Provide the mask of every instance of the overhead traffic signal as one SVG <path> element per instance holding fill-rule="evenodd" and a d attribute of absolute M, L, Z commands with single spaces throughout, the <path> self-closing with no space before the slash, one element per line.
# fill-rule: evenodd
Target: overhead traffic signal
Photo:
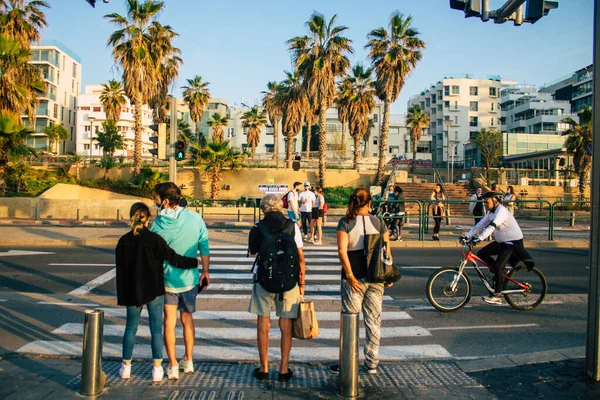
<path fill-rule="evenodd" d="M 465 15 L 465 18 L 472 17 L 479 17 L 481 14 L 481 0 L 450 0 L 450 8 L 464 11 Z"/>
<path fill-rule="evenodd" d="M 175 147 L 175 158 L 177 161 L 181 161 L 185 159 L 186 146 L 185 142 L 181 141 L 177 141 Z"/>
<path fill-rule="evenodd" d="M 155 156 L 160 160 L 166 160 L 166 123 L 159 123 L 159 124 L 150 125 L 150 129 L 156 132 L 156 135 L 149 138 L 151 142 L 156 144 L 155 148 L 149 150 L 149 152 Z"/>
<path fill-rule="evenodd" d="M 558 1 L 538 0 L 528 0 L 526 10 L 526 18 L 529 22 L 534 23 L 538 20 L 542 18 L 543 16 L 547 16 L 550 10 L 558 8 Z"/>
<path fill-rule="evenodd" d="M 97 0 L 86 0 L 91 6 L 95 8 L 95 4 Z M 104 3 L 109 3 L 109 0 L 103 0 Z"/>

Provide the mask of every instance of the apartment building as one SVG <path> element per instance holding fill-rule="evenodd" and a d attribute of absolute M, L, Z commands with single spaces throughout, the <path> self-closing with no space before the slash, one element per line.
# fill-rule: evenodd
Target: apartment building
<path fill-rule="evenodd" d="M 589 65 L 584 68 L 578 70 L 573 73 L 546 84 L 540 90 L 541 93 L 547 93 L 551 95 L 554 100 L 566 100 L 570 102 L 571 106 L 571 112 L 575 114 L 579 112 L 585 107 L 592 107 L 593 81 L 593 65 Z"/>
<path fill-rule="evenodd" d="M 80 58 L 60 42 L 47 40 L 44 44 L 31 46 L 31 59 L 30 63 L 36 65 L 39 69 L 47 86 L 46 92 L 40 96 L 39 103 L 36 109 L 36 122 L 30 127 L 36 132 L 27 139 L 27 144 L 38 150 L 60 154 L 75 151 L 76 137 L 75 139 L 76 113 L 81 82 L 82 70 Z M 51 143 L 43 130 L 49 125 L 62 124 L 69 134 L 69 139 L 61 142 Z M 25 123 L 29 123 L 27 117 L 23 116 Z"/>
<path fill-rule="evenodd" d="M 102 123 L 106 121 L 106 113 L 99 99 L 103 88 L 99 83 L 95 85 L 86 85 L 84 89 L 84 93 L 79 96 L 76 118 L 76 141 L 75 152 L 88 157 L 98 158 L 102 156 L 102 151 L 94 139 L 98 132 L 102 130 Z M 126 97 L 126 103 L 122 108 L 120 117 L 116 124 L 124 139 L 125 149 L 115 151 L 115 156 L 120 156 L 129 158 L 133 158 L 134 152 L 134 141 L 135 137 L 134 128 L 134 107 Z M 142 123 L 143 127 L 142 140 L 142 158 L 149 158 L 153 157 L 148 150 L 153 148 L 153 144 L 149 139 L 154 133 L 149 127 L 153 122 L 153 115 L 148 106 L 143 106 L 142 111 Z"/>
<path fill-rule="evenodd" d="M 199 123 L 200 127 L 200 133 L 202 133 L 207 140 L 211 140 L 213 129 L 206 124 L 215 112 L 223 116 L 227 116 L 229 112 L 226 99 L 217 98 L 211 98 L 205 108 L 202 118 Z M 184 120 L 189 126 L 192 132 L 196 133 L 196 123 L 192 120 L 188 105 L 183 99 L 178 99 L 177 102 L 178 118 Z M 224 126 L 225 135 L 227 140 L 228 129 Z"/>
<path fill-rule="evenodd" d="M 431 137 L 431 149 L 434 165 L 447 164 L 452 157 L 451 152 L 454 151 L 454 162 L 459 165 L 464 163 L 464 154 L 465 146 L 475 134 L 485 128 L 492 128 L 501 129 L 500 92 L 502 85 L 516 83 L 511 81 L 502 81 L 499 76 L 489 76 L 483 79 L 477 79 L 469 74 L 448 75 L 419 94 L 410 98 L 407 106 L 420 105 L 422 109 L 429 113 L 430 121 L 428 132 Z"/>

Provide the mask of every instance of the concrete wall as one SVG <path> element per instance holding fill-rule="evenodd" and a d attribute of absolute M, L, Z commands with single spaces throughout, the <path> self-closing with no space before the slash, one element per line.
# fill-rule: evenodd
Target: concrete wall
<path fill-rule="evenodd" d="M 65 200 L 69 199 L 76 200 L 82 200 L 86 199 L 97 200 L 108 200 L 119 199 L 133 201 L 137 201 L 137 197 L 125 195 L 98 189 L 89 188 L 72 184 L 58 184 L 53 187 L 38 197 L 44 199 L 58 199 Z"/>

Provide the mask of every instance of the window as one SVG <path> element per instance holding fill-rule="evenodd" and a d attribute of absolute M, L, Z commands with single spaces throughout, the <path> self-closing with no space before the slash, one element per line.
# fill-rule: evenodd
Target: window
<path fill-rule="evenodd" d="M 91 126 L 87 125 L 85 125 L 84 128 L 84 132 L 90 132 L 91 128 Z"/>
<path fill-rule="evenodd" d="M 93 107 L 93 112 L 101 112 L 101 107 Z"/>
<path fill-rule="evenodd" d="M 491 106 L 491 111 L 494 111 L 494 104 L 492 101 Z"/>
<path fill-rule="evenodd" d="M 374 114 L 373 115 L 373 121 L 374 123 L 378 123 L 378 114 L 376 113 Z"/>
<path fill-rule="evenodd" d="M 450 94 L 450 90 L 449 86 L 444 86 L 444 94 L 445 96 L 449 96 Z"/>
<path fill-rule="evenodd" d="M 478 125 L 478 117 L 474 116 L 470 117 L 469 118 L 470 126 L 475 127 L 479 126 Z"/>
<path fill-rule="evenodd" d="M 80 110 L 85 111 L 90 111 L 90 107 L 81 107 Z"/>
<path fill-rule="evenodd" d="M 444 101 L 444 107 L 449 108 L 450 106 L 450 102 L 448 101 Z"/>
<path fill-rule="evenodd" d="M 473 96 L 477 96 L 478 94 L 478 87 L 470 87 L 470 95 Z"/>
<path fill-rule="evenodd" d="M 477 131 L 471 131 L 470 134 L 470 140 L 474 140 L 476 136 L 479 132 Z"/>
<path fill-rule="evenodd" d="M 436 95 L 434 94 L 432 94 L 431 101 L 432 104 L 436 104 Z"/>
<path fill-rule="evenodd" d="M 470 104 L 470 111 L 478 111 L 478 102 L 476 101 L 471 101 Z"/>
<path fill-rule="evenodd" d="M 491 126 L 494 126 L 494 118 L 491 118 Z"/>
<path fill-rule="evenodd" d="M 458 109 L 458 101 L 456 101 L 455 100 L 454 107 L 455 110 Z"/>
<path fill-rule="evenodd" d="M 427 108 L 431 106 L 430 98 L 426 98 L 425 104 L 425 108 L 426 106 Z"/>
<path fill-rule="evenodd" d="M 434 115 L 436 114 L 436 108 L 432 108 L 431 112 L 433 116 Z"/>
<path fill-rule="evenodd" d="M 497 96 L 497 88 L 493 87 L 490 87 L 489 90 L 489 95 L 492 96 Z"/>
<path fill-rule="evenodd" d="M 373 139 L 373 145 L 377 145 L 378 143 L 378 136 L 374 136 Z"/>
<path fill-rule="evenodd" d="M 75 63 L 73 63 L 72 72 L 73 79 L 74 78 L 78 77 L 77 76 L 77 67 Z"/>
<path fill-rule="evenodd" d="M 64 95 L 64 106 L 67 106 L 67 93 L 65 90 Z"/>
<path fill-rule="evenodd" d="M 60 71 L 57 71 L 57 85 L 60 85 Z"/>
<path fill-rule="evenodd" d="M 457 125 L 458 125 L 458 116 L 455 116 L 454 119 L 454 124 Z"/>
<path fill-rule="evenodd" d="M 61 111 L 60 118 L 61 121 L 64 120 L 65 112 L 64 114 L 65 108 L 63 107 L 61 107 Z"/>
<path fill-rule="evenodd" d="M 234 137 L 234 128 L 228 128 L 227 131 L 227 137 L 230 138 Z"/>
<path fill-rule="evenodd" d="M 54 104 L 54 118 L 58 118 L 58 110 L 59 108 L 58 104 Z"/>
<path fill-rule="evenodd" d="M 71 112 L 72 113 L 70 109 L 69 111 L 68 118 L 68 122 L 70 125 L 71 121 L 71 114 L 72 116 Z"/>
<path fill-rule="evenodd" d="M 84 144 L 84 149 L 85 151 L 89 151 L 89 144 Z"/>
<path fill-rule="evenodd" d="M 460 94 L 460 87 L 457 85 L 453 85 L 452 88 L 452 93 L 453 95 L 457 95 Z"/>

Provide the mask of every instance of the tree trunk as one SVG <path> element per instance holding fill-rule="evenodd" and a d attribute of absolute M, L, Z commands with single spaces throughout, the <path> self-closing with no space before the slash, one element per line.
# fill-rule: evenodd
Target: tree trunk
<path fill-rule="evenodd" d="M 274 139 L 273 140 L 273 155 L 272 159 L 275 160 L 276 166 L 278 169 L 278 162 L 279 142 L 278 143 L 279 136 L 279 119 L 277 118 L 276 117 L 273 123 L 273 131 L 274 129 L 273 135 Z"/>
<path fill-rule="evenodd" d="M 341 143 L 342 159 L 345 159 L 346 153 L 345 155 L 346 149 L 346 145 L 347 127 L 347 123 L 343 122 L 342 123 L 342 128 Z"/>
<path fill-rule="evenodd" d="M 583 201 L 585 196 L 585 188 L 586 174 L 585 172 L 581 172 L 579 175 L 579 180 L 578 184 L 579 188 L 579 201 Z"/>
<path fill-rule="evenodd" d="M 411 167 L 411 173 L 414 173 L 416 165 L 416 158 L 417 146 L 418 142 L 414 140 L 413 141 L 412 145 L 413 149 L 413 159 Z"/>
<path fill-rule="evenodd" d="M 292 163 L 293 143 L 293 137 L 289 135 L 286 135 L 284 141 L 285 141 L 286 155 L 286 166 L 287 170 L 292 168 Z"/>
<path fill-rule="evenodd" d="M 327 136 L 326 127 L 326 116 L 327 106 L 324 100 L 321 100 L 319 107 L 319 173 L 318 177 L 320 185 L 323 189 L 325 187 L 326 169 L 326 134 Z"/>
<path fill-rule="evenodd" d="M 310 159 L 310 150 L 312 131 L 312 120 L 310 121 L 307 120 L 307 131 L 306 142 L 305 159 L 308 160 Z"/>
<path fill-rule="evenodd" d="M 194 121 L 196 125 L 196 141 L 200 146 L 200 126 L 199 122 L 201 121 Z M 213 139 L 214 141 L 214 138 Z"/>
<path fill-rule="evenodd" d="M 360 137 L 356 134 L 353 139 L 354 139 L 354 143 L 353 162 L 353 168 L 358 171 L 359 170 L 360 152 Z"/>
<path fill-rule="evenodd" d="M 80 163 L 78 160 L 76 163 L 76 178 L 78 182 L 80 179 Z"/>
<path fill-rule="evenodd" d="M 1 165 L 0 168 L 0 196 L 4 196 L 6 192 L 6 182 L 5 177 L 6 169 L 5 165 Z"/>
<path fill-rule="evenodd" d="M 142 133 L 143 129 L 142 122 L 142 114 L 143 100 L 142 95 L 139 91 L 134 98 L 134 173 L 139 174 L 141 169 L 142 161 Z M 91 150 L 91 144 L 90 147 Z"/>
<path fill-rule="evenodd" d="M 219 194 L 220 190 L 219 183 L 220 179 L 219 174 L 219 170 L 215 169 L 212 174 L 211 181 L 211 200 L 215 200 L 216 198 Z"/>
<path fill-rule="evenodd" d="M 384 102 L 384 112 L 382 122 L 381 130 L 379 140 L 379 150 L 378 167 L 375 179 L 375 184 L 379 185 L 383 184 L 385 169 L 387 149 L 387 143 L 389 128 L 390 109 L 391 103 L 391 95 L 388 93 Z"/>

